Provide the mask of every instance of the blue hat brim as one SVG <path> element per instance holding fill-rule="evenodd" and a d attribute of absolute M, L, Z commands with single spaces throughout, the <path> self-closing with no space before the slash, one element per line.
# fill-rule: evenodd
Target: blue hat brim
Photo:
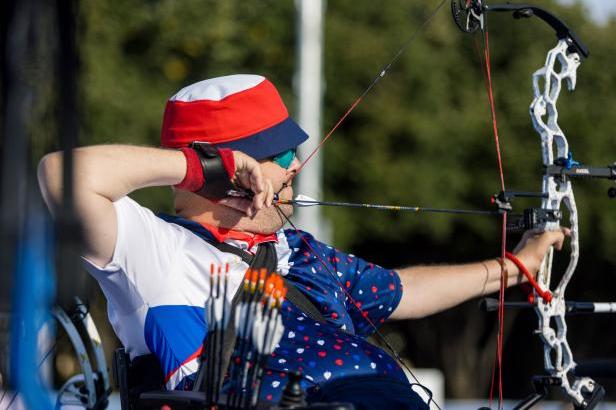
<path fill-rule="evenodd" d="M 248 137 L 226 143 L 216 144 L 217 147 L 225 148 L 229 148 L 233 150 L 241 151 L 254 158 L 260 160 L 274 156 L 285 151 L 296 147 L 307 140 L 308 136 L 294 120 L 289 117 L 287 119 L 276 125 Z"/>

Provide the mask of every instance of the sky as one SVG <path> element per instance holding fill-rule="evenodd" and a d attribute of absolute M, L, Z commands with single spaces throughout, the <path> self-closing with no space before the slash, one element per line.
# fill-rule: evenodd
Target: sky
<path fill-rule="evenodd" d="M 610 16 L 616 16 L 616 0 L 558 0 L 564 4 L 571 4 L 577 1 L 579 1 L 584 4 L 589 9 L 594 20 L 600 23 L 604 23 L 608 20 Z M 538 2 L 533 3 L 538 5 Z"/>

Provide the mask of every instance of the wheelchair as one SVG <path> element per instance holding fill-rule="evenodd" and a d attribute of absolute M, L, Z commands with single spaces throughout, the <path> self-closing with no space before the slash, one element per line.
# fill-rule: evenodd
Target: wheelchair
<path fill-rule="evenodd" d="M 175 410 L 203 410 L 206 406 L 206 399 L 203 391 L 170 391 L 164 390 L 164 380 L 163 373 L 157 358 L 152 354 L 135 357 L 132 361 L 123 347 L 114 351 L 112 372 L 120 393 L 121 410 L 134 410 L 159 409 L 163 406 L 168 406 Z M 271 403 L 258 403 L 255 409 L 264 410 L 282 409 L 286 408 L 300 410 L 355 410 L 353 404 L 340 402 L 307 404 L 303 399 L 304 394 L 299 385 L 300 375 L 290 375 L 290 381 L 286 388 L 281 401 L 277 406 L 272 407 Z M 227 409 L 223 395 L 217 409 Z"/>

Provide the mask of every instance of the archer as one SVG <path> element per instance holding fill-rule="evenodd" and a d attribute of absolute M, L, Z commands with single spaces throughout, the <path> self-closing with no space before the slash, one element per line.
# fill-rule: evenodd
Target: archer
<path fill-rule="evenodd" d="M 211 264 L 229 264 L 229 302 L 234 296 L 249 265 L 243 258 L 245 254 L 273 265 L 299 293 L 296 300 L 285 302 L 282 310 L 285 334 L 268 361 L 260 400 L 278 402 L 289 372 L 299 371 L 309 400 L 352 402 L 365 408 L 424 408 L 428 407 L 412 389 L 400 365 L 382 350 L 365 341 L 384 320 L 420 318 L 445 310 L 469 299 L 499 290 L 503 263 L 508 287 L 525 281 L 513 261 L 493 259 L 461 265 L 414 266 L 394 270 L 383 268 L 319 242 L 306 232 L 281 228 L 293 212 L 292 206 L 274 201 L 293 199 L 292 180 L 301 165 L 294 152 L 308 137 L 289 116 L 273 84 L 257 75 L 234 75 L 207 80 L 185 87 L 168 100 L 163 121 L 160 148 L 123 145 L 90 146 L 75 150 L 75 197 L 78 212 L 83 221 L 87 243 L 83 258 L 87 270 L 99 283 L 107 299 L 110 323 L 131 357 L 152 353 L 160 360 L 167 389 L 191 389 L 194 384 L 202 342 L 208 328 L 202 308 L 210 291 L 208 279 Z M 525 234 L 513 253 L 535 276 L 549 247 L 561 248 L 568 230 Z M 53 213 L 62 203 L 62 155 L 56 152 L 46 155 L 39 165 L 39 180 L 45 200 Z M 154 186 L 173 186 L 175 215 L 156 215 L 127 196 L 136 190 Z M 351 381 L 368 380 L 372 390 L 358 393 Z M 336 382 L 336 396 L 328 395 L 328 387 Z M 239 192 L 251 191 L 253 196 L 233 196 Z"/>

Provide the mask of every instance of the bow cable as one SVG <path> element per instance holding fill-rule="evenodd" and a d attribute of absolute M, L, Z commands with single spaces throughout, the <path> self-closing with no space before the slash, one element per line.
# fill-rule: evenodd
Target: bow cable
<path fill-rule="evenodd" d="M 498 327 L 496 353 L 495 362 L 493 366 L 489 397 L 490 407 L 493 399 L 495 379 L 497 370 L 498 390 L 498 408 L 502 410 L 503 401 L 502 360 L 504 333 L 504 296 L 507 283 L 507 271 L 505 263 L 506 257 L 507 210 L 503 210 L 502 214 L 500 255 L 501 274 L 499 294 Z M 487 24 L 484 19 L 483 37 L 484 43 L 484 69 L 491 120 L 496 152 L 501 192 L 506 192 L 504 177 L 503 164 L 498 129 L 492 81 L 490 57 L 489 36 Z"/>

